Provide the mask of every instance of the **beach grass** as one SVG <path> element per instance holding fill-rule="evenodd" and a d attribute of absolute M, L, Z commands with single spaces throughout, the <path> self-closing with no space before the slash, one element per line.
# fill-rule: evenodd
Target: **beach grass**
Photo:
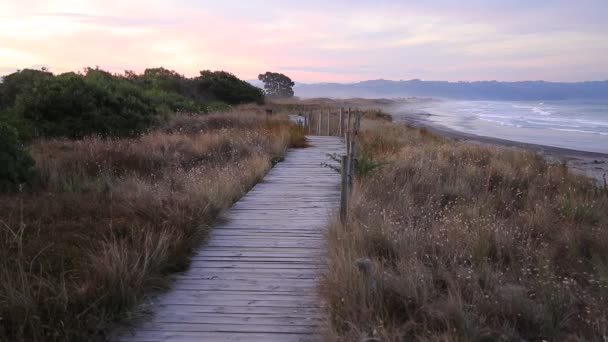
<path fill-rule="evenodd" d="M 255 107 L 244 107 L 228 113 L 204 115 L 176 115 L 167 119 L 163 126 L 136 138 L 107 138 L 90 137 L 79 140 L 43 140 L 35 142 L 30 146 L 35 163 L 36 182 L 32 187 L 15 193 L 0 194 L 0 341 L 76 341 L 102 339 L 114 322 L 137 314 L 137 305 L 147 295 L 167 286 L 167 275 L 187 267 L 192 250 L 202 242 L 212 221 L 265 175 L 274 161 L 279 160 L 289 145 L 305 145 L 303 134 L 281 114 L 272 118 L 255 113 Z"/>
<path fill-rule="evenodd" d="M 383 165 L 357 177 L 346 223 L 332 222 L 328 230 L 329 269 L 321 287 L 328 309 L 327 341 L 605 341 L 608 335 L 608 194 L 592 180 L 572 173 L 564 164 L 548 162 L 535 153 L 510 148 L 453 141 L 425 130 L 392 123 L 376 124 L 361 133 L 358 154 L 359 160 L 371 160 Z"/>

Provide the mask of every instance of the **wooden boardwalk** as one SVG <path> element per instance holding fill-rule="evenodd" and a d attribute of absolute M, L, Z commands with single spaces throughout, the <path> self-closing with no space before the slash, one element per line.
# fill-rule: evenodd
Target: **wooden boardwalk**
<path fill-rule="evenodd" d="M 158 297 L 150 305 L 153 315 L 127 329 L 122 329 L 112 338 L 118 341 L 314 341 L 319 340 L 318 329 L 323 314 L 318 293 L 318 280 L 325 267 L 325 250 L 324 229 L 331 211 L 339 202 L 340 175 L 321 163 L 334 163 L 326 154 L 344 153 L 344 143 L 339 137 L 309 137 L 312 148 L 289 150 L 284 161 L 271 170 L 264 179 L 230 209 L 227 222 L 219 224 L 212 229 L 208 243 L 195 253 L 189 270 L 177 277 L 169 292 Z"/>

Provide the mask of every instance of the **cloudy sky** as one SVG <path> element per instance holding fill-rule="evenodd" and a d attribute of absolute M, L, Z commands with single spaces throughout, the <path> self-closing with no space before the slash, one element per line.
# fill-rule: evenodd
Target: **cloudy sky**
<path fill-rule="evenodd" d="M 191 76 L 203 69 L 224 69 L 246 79 L 254 79 L 258 74 L 269 70 L 282 72 L 301 82 L 329 81 L 348 82 L 370 79 L 479 80 L 532 80 L 571 81 L 608 79 L 608 0 L 407 0 L 395 1 L 297 0 L 241 0 L 237 1 L 177 0 L 170 1 L 150 0 L 0 0 L 0 75 L 24 68 L 45 66 L 54 72 L 79 70 L 87 66 L 96 66 L 116 72 L 127 70 L 141 71 L 147 67 L 163 66 Z"/>

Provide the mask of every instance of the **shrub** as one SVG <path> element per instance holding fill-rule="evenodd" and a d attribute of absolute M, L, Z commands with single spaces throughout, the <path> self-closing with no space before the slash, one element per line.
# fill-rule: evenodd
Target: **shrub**
<path fill-rule="evenodd" d="M 53 77 L 53 75 L 45 70 L 39 70 L 25 69 L 3 77 L 0 86 L 0 108 L 7 108 L 13 105 L 19 93 L 21 93 L 24 89 L 29 87 L 39 81 Z"/>
<path fill-rule="evenodd" d="M 92 134 L 107 136 L 128 136 L 140 133 L 165 114 L 179 112 L 191 112 L 228 111 L 231 105 L 253 102 L 263 103 L 263 91 L 225 71 L 202 71 L 199 77 L 189 79 L 177 72 L 162 68 L 147 69 L 140 75 L 128 71 L 123 75 L 116 75 L 99 69 L 86 68 L 84 74 L 72 72 L 56 76 L 44 70 L 24 70 L 6 76 L 0 84 L 0 117 L 16 129 L 22 141 L 41 136 L 55 137 L 80 138 Z"/>
<path fill-rule="evenodd" d="M 23 147 L 19 141 L 17 131 L 6 123 L 0 122 L 0 191 L 14 190 L 18 185 L 27 181 L 31 174 L 31 169 L 34 163 L 28 152 Z"/>
<path fill-rule="evenodd" d="M 201 105 L 192 100 L 177 93 L 165 91 L 157 88 L 145 90 L 145 95 L 148 100 L 153 106 L 157 112 L 163 114 L 167 112 L 199 112 L 204 111 Z"/>
<path fill-rule="evenodd" d="M 216 71 L 214 72 L 207 70 L 200 72 L 200 77 L 195 79 L 197 86 L 200 91 L 206 91 L 212 93 L 215 99 L 231 104 L 240 104 L 254 102 L 261 104 L 264 102 L 264 95 L 262 90 L 238 78 L 232 74 L 224 71 Z"/>
<path fill-rule="evenodd" d="M 119 136 L 132 135 L 142 131 L 153 122 L 155 111 L 142 90 L 130 83 L 125 79 L 117 78 L 98 70 L 89 70 L 86 76 L 70 73 L 51 78 L 43 79 L 27 87 L 17 98 L 15 105 L 16 114 L 32 122 L 37 129 L 37 135 L 48 136 L 77 138 L 92 134 Z"/>

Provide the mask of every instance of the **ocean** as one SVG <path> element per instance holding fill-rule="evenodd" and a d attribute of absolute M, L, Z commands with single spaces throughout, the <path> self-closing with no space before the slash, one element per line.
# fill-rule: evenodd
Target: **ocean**
<path fill-rule="evenodd" d="M 454 130 L 477 135 L 492 137 L 527 143 L 538 144 L 585 151 L 608 153 L 608 101 L 568 101 L 515 101 L 511 102 L 499 101 L 437 101 L 419 104 L 415 106 L 415 111 L 430 113 L 429 119 L 434 123 Z"/>

